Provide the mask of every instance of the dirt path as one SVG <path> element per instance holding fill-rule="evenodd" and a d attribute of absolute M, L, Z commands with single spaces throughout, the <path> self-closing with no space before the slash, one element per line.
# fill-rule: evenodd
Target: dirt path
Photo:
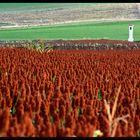
<path fill-rule="evenodd" d="M 85 24 L 89 22 L 90 24 L 90 22 L 93 23 L 101 23 L 105 22 L 103 23 L 108 22 L 113 22 L 117 21 L 115 22 L 120 21 L 136 21 L 140 19 L 128 19 L 120 18 L 122 19 L 118 18 L 113 18 L 115 19 L 104 19 L 96 20 L 98 19 L 84 20 L 78 20 L 72 21 L 58 22 L 47 24 L 43 24 L 29 25 L 21 25 L 7 26 L 0 26 L 0 29 L 7 29 L 18 28 L 16 29 L 21 28 L 30 28 L 35 27 L 39 26 L 37 27 L 41 26 L 39 27 L 48 26 L 52 26 L 59 25 L 57 26 L 62 25 L 69 25 L 69 24 L 73 25 L 76 24 L 74 25 L 79 24 Z"/>

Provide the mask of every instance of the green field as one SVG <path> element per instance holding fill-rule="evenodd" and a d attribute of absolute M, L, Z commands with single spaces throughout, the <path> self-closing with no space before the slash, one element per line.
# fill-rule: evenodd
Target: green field
<path fill-rule="evenodd" d="M 82 23 L 58 25 L 47 26 L 27 28 L 11 29 L 1 29 L 0 32 L 0 40 L 26 40 L 43 39 L 47 39 L 51 40 L 56 39 L 108 39 L 123 40 L 127 40 L 128 38 L 128 25 L 130 24 L 134 24 L 134 37 L 135 41 L 139 41 L 140 39 L 140 21 L 127 21 L 123 22 L 113 22 L 95 23 L 91 22 L 87 23 Z"/>

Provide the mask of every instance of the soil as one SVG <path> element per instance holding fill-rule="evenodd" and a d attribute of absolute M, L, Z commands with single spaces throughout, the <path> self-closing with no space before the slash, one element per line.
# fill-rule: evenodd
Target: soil
<path fill-rule="evenodd" d="M 139 4 L 135 3 L 113 3 L 109 4 L 105 3 L 106 4 L 97 4 L 96 6 L 84 7 L 63 8 L 62 8 L 47 10 L 47 8 L 42 10 L 41 9 L 31 10 L 31 9 L 24 11 L 25 10 L 15 11 L 11 11 L 9 12 L 5 10 L 4 13 L 2 10 L 0 13 L 0 23 L 11 24 L 13 24 L 13 26 L 0 26 L 0 27 L 5 28 L 17 27 L 34 26 L 47 25 L 58 24 L 76 22 L 91 21 L 98 21 L 111 20 L 116 21 L 120 20 L 121 21 L 132 20 L 136 20 L 140 19 L 139 13 L 140 11 Z"/>

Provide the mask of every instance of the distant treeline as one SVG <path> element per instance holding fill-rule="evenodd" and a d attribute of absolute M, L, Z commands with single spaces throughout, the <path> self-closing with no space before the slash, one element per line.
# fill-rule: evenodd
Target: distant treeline
<path fill-rule="evenodd" d="M 43 48 L 47 49 L 48 47 L 52 47 L 52 49 L 57 50 L 82 50 L 102 50 L 119 49 L 136 49 L 140 48 L 140 42 L 131 42 L 119 40 L 110 40 L 102 39 L 100 40 L 50 40 L 36 40 L 28 41 L 30 40 L 14 41 L 0 41 L 0 47 L 9 47 L 24 48 L 28 48 L 34 46 L 39 47 L 40 45 L 45 47 Z"/>

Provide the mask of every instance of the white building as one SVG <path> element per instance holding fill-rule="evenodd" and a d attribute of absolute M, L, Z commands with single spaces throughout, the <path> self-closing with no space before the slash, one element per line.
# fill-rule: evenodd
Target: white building
<path fill-rule="evenodd" d="M 128 40 L 129 42 L 133 42 L 134 41 L 133 34 L 133 29 L 134 25 L 129 25 L 129 35 Z"/>

